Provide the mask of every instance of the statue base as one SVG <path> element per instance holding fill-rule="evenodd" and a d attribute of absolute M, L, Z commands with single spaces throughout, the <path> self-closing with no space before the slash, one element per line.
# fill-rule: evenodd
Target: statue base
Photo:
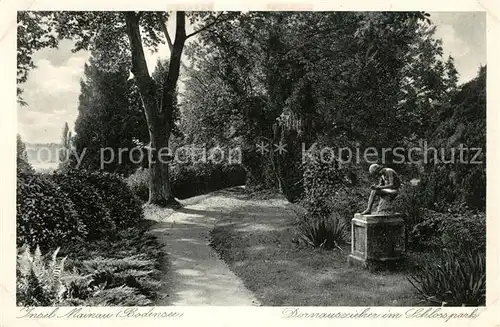
<path fill-rule="evenodd" d="M 351 242 L 351 253 L 348 258 L 349 265 L 358 266 L 372 270 L 395 269 L 401 266 L 404 260 L 405 244 L 405 226 L 402 214 L 394 213 L 379 213 L 364 215 L 356 213 L 352 219 Z"/>

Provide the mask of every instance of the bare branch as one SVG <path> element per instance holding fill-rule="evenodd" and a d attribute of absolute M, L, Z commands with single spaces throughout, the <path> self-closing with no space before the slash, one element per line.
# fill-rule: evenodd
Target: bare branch
<path fill-rule="evenodd" d="M 219 20 L 223 13 L 220 13 L 214 20 L 198 30 L 188 35 L 187 35 L 186 39 L 191 37 L 195 35 L 208 29 L 217 23 L 221 21 L 224 21 L 229 19 L 229 17 L 224 20 Z"/>
<path fill-rule="evenodd" d="M 168 32 L 167 27 L 167 22 L 165 18 L 158 12 L 157 15 L 158 22 L 166 38 L 169 48 L 169 49 L 171 53 L 173 49 L 173 45 L 172 40 Z"/>

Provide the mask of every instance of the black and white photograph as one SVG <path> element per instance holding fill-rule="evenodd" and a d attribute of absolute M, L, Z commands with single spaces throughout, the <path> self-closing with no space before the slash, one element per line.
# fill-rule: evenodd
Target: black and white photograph
<path fill-rule="evenodd" d="M 486 12 L 478 11 L 76 11 L 17 10 L 17 94 L 16 287 L 15 302 L 21 318 L 37 318 L 34 307 L 130 307 L 120 317 L 131 318 L 144 307 L 205 306 L 284 307 L 283 318 L 311 318 L 297 307 L 408 307 L 402 314 L 408 318 L 427 317 L 446 307 L 483 307 L 487 304 L 486 215 L 486 76 Z M 79 309 L 65 312 L 66 318 L 79 318 Z"/>

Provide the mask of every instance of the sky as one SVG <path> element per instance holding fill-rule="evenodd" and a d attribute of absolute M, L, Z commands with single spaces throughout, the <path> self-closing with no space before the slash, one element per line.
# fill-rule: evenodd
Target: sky
<path fill-rule="evenodd" d="M 28 102 L 28 106 L 18 106 L 18 131 L 24 141 L 31 143 L 43 143 L 60 142 L 63 125 L 66 121 L 72 130 L 78 113 L 78 99 L 80 91 L 80 80 L 83 76 L 83 67 L 89 56 L 88 52 L 82 51 L 75 53 L 71 53 L 72 41 L 64 40 L 59 43 L 59 49 L 44 49 L 37 52 L 34 56 L 34 61 L 37 68 L 30 72 L 27 82 L 21 86 L 24 90 L 23 98 Z M 431 19 L 437 27 L 436 37 L 442 39 L 443 43 L 444 57 L 451 55 L 455 60 L 456 67 L 460 75 L 459 82 L 465 82 L 475 77 L 480 65 L 486 65 L 486 15 L 481 12 L 460 12 L 456 13 L 444 12 L 431 13 Z M 162 46 L 157 53 L 153 54 L 147 51 L 148 68 L 152 71 L 158 58 L 167 57 L 169 52 L 167 46 Z M 173 22 L 169 23 L 168 29 L 173 33 Z"/>

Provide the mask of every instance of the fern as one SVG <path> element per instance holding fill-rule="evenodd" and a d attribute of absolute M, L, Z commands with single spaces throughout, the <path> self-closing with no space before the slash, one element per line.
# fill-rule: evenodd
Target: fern
<path fill-rule="evenodd" d="M 61 260 L 57 260 L 58 247 L 54 252 L 48 265 L 44 263 L 43 256 L 38 245 L 32 255 L 28 246 L 21 248 L 21 252 L 18 256 L 17 265 L 18 280 L 17 285 L 17 301 L 19 305 L 36 306 L 51 306 L 60 303 L 63 299 L 66 288 L 61 281 L 61 277 L 64 271 L 64 264 L 66 257 L 62 258 Z"/>

